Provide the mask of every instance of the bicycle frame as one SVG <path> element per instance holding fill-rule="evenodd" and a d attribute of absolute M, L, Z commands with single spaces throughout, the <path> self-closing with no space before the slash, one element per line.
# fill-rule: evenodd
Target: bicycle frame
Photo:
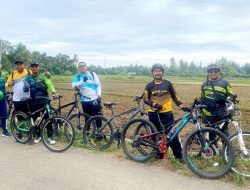
<path fill-rule="evenodd" d="M 139 103 L 140 102 L 136 102 L 138 103 L 138 106 L 128 110 L 122 112 L 117 114 L 115 114 L 112 107 L 110 108 L 111 110 L 112 115 L 104 125 L 97 130 L 101 130 L 99 131 L 103 130 L 110 122 L 112 125 L 112 120 L 114 124 L 113 127 L 114 125 L 117 131 L 119 127 L 115 124 L 115 118 L 120 117 L 120 116 L 128 114 L 132 112 L 132 113 L 127 121 L 124 123 L 123 124 L 120 128 L 121 128 L 128 122 L 134 118 L 136 118 L 134 117 L 140 113 L 141 113 L 141 115 L 147 114 L 146 113 L 141 107 Z"/>
<path fill-rule="evenodd" d="M 161 135 L 161 137 L 160 142 L 161 140 L 160 146 L 163 145 L 169 146 L 169 145 L 173 140 L 186 125 L 188 122 L 192 122 L 199 131 L 201 130 L 201 126 L 198 120 L 199 114 L 198 115 L 196 110 L 195 112 L 193 108 L 190 112 L 190 113 L 184 115 L 180 118 L 168 124 L 164 125 L 163 124 L 160 119 L 160 117 L 158 111 L 156 112 L 161 127 L 161 131 L 159 131 L 149 134 L 147 134 L 140 136 L 141 140 L 146 139 L 153 136 Z M 204 150 L 208 149 L 207 143 L 206 142 L 202 133 L 200 133 L 201 137 L 200 135 L 201 138 L 199 139 Z M 145 142 L 143 142 L 144 145 L 149 146 L 156 149 L 159 149 L 159 145 L 157 144 L 153 144 Z M 177 127 L 176 125 L 180 120 L 181 122 Z M 172 128 L 167 135 L 166 132 L 171 128 Z M 162 149 L 161 152 L 165 152 L 166 150 L 167 149 Z M 197 110 L 201 109 L 198 106 Z"/>

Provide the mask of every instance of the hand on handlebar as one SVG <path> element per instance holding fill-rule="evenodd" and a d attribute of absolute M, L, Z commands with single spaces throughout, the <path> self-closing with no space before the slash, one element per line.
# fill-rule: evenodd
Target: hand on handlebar
<path fill-rule="evenodd" d="M 162 105 L 156 103 L 156 105 L 155 103 L 153 107 L 157 109 L 157 110 L 161 110 L 163 108 Z"/>

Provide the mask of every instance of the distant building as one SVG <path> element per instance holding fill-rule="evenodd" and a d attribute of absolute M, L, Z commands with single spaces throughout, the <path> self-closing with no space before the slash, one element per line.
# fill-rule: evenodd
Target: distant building
<path fill-rule="evenodd" d="M 134 72 L 128 72 L 127 74 L 129 79 L 133 79 L 135 77 L 136 73 Z"/>

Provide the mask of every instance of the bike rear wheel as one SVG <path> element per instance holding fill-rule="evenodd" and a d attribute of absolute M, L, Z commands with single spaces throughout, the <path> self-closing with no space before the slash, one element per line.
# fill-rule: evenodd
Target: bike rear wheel
<path fill-rule="evenodd" d="M 155 154 L 157 150 L 151 146 L 156 146 L 157 138 L 158 140 L 158 135 L 156 136 L 151 136 L 151 134 L 157 131 L 155 127 L 150 121 L 141 118 L 137 118 L 128 122 L 124 127 L 122 131 L 121 139 L 121 143 L 124 151 L 127 156 L 131 159 L 137 162 L 145 162 L 152 158 Z M 145 135 L 149 136 L 145 139 L 144 137 Z"/>
<path fill-rule="evenodd" d="M 42 127 L 41 133 L 42 132 L 41 138 L 42 136 L 42 141 L 46 147 L 50 150 L 54 152 L 62 152 L 70 148 L 74 141 L 75 137 L 75 131 L 72 124 L 71 123 L 67 118 L 60 116 L 53 116 L 53 117 L 47 120 Z M 51 142 L 54 141 L 53 143 Z"/>
<path fill-rule="evenodd" d="M 241 175 L 249 178 L 250 176 L 250 131 L 242 131 L 242 142 L 238 133 L 235 133 L 228 137 L 233 147 L 234 153 L 234 161 L 231 169 L 235 172 Z M 246 153 L 244 150 L 241 150 L 241 144 L 244 143 Z"/>
<path fill-rule="evenodd" d="M 95 150 L 104 150 L 110 147 L 113 141 L 114 137 L 113 135 L 114 131 L 113 127 L 110 122 L 109 124 L 107 121 L 108 121 L 106 117 L 99 115 L 95 115 L 97 116 L 94 116 L 89 119 L 88 120 L 83 129 L 83 138 L 86 145 Z"/>
<path fill-rule="evenodd" d="M 233 161 L 233 150 L 230 142 L 226 136 L 221 132 L 215 129 L 209 128 L 201 128 L 201 130 L 196 130 L 191 133 L 186 139 L 183 146 L 183 158 L 187 166 L 192 172 L 201 177 L 213 179 L 216 179 L 224 175 L 228 172 L 232 165 Z"/>
<path fill-rule="evenodd" d="M 27 115 L 23 112 L 17 111 L 12 115 L 10 124 L 11 130 L 12 133 L 14 137 L 17 142 L 25 144 L 28 143 L 31 138 L 30 127 L 31 129 L 31 124 Z"/>

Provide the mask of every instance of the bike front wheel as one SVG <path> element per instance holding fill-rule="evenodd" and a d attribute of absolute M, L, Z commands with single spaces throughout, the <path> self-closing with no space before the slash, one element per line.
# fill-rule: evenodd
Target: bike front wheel
<path fill-rule="evenodd" d="M 229 139 L 233 147 L 234 153 L 234 161 L 232 166 L 232 170 L 237 173 L 241 175 L 249 178 L 250 176 L 250 131 L 242 131 L 242 137 L 240 134 L 236 133 L 233 134 L 229 136 Z"/>
<path fill-rule="evenodd" d="M 183 146 L 183 158 L 187 166 L 192 172 L 201 177 L 213 179 L 216 179 L 226 174 L 230 169 L 232 165 L 233 161 L 233 151 L 232 146 L 230 142 L 226 136 L 221 132 L 215 129 L 209 128 L 201 128 L 200 130 L 198 129 L 192 132 L 186 139 Z"/>
<path fill-rule="evenodd" d="M 16 141 L 20 143 L 24 144 L 28 143 L 31 138 L 30 127 L 31 129 L 31 124 L 28 117 L 25 113 L 18 111 L 12 115 L 10 124 L 11 130 L 12 133 Z"/>
<path fill-rule="evenodd" d="M 141 118 L 137 118 L 128 122 L 124 127 L 122 131 L 121 139 L 121 143 L 124 151 L 127 156 L 131 159 L 137 162 L 145 162 L 152 158 L 155 154 L 157 150 L 153 147 L 157 146 L 155 142 L 159 142 L 156 140 L 158 139 L 156 135 L 151 134 L 157 131 L 155 127 L 150 121 Z"/>
<path fill-rule="evenodd" d="M 77 130 L 82 131 L 82 129 L 83 129 L 86 122 L 86 118 L 87 118 L 91 117 L 87 114 L 85 113 L 74 113 L 76 114 L 72 114 L 69 118 L 69 119 L 75 128 L 75 129 L 79 129 Z"/>
<path fill-rule="evenodd" d="M 97 116 L 94 116 L 89 119 L 88 120 L 83 129 L 83 138 L 86 145 L 95 150 L 104 150 L 111 146 L 112 143 L 114 138 L 113 133 L 114 130 L 112 125 L 111 124 L 105 117 L 100 115 L 95 115 Z"/>
<path fill-rule="evenodd" d="M 41 138 L 42 136 L 42 141 L 46 147 L 50 150 L 54 152 L 62 152 L 70 148 L 74 141 L 75 137 L 75 131 L 72 124 L 71 123 L 67 118 L 60 116 L 53 116 L 53 117 L 47 120 L 42 127 L 42 133 Z"/>

